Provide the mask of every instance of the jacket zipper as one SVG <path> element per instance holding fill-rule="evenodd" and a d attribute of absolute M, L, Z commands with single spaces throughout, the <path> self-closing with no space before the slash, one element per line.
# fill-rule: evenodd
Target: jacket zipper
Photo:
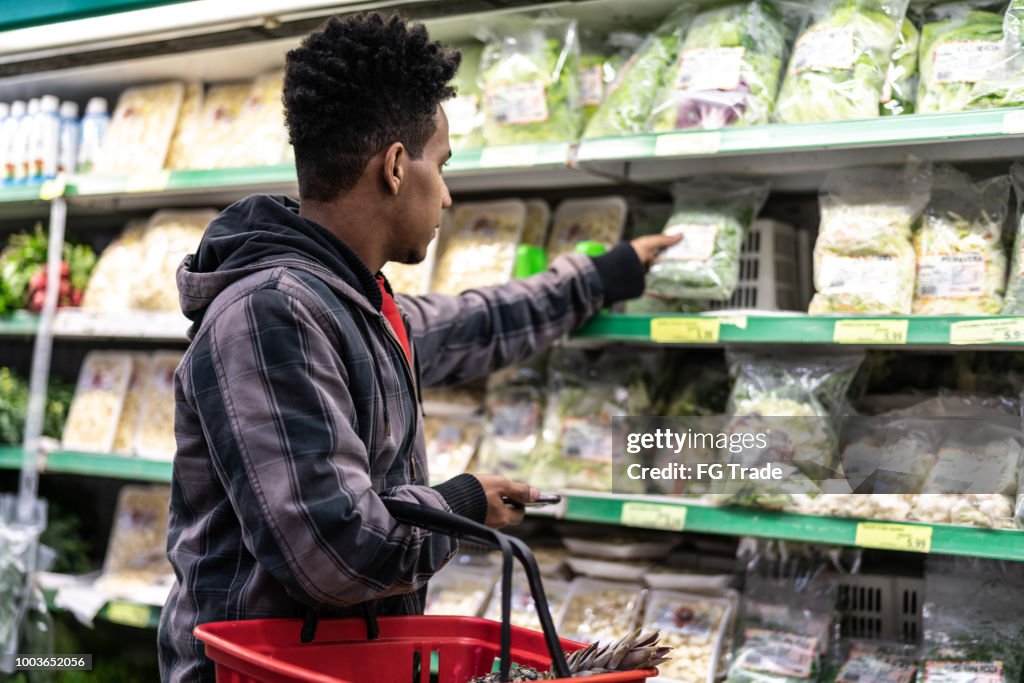
<path fill-rule="evenodd" d="M 419 396 L 419 387 L 408 358 L 402 345 L 387 319 L 383 315 L 379 315 L 379 319 L 388 337 L 397 348 L 402 359 L 402 364 L 410 381 L 416 396 Z M 417 481 L 417 473 L 415 449 L 414 448 L 410 458 L 410 475 L 413 482 Z M 388 436 L 391 436 L 390 424 L 387 424 Z M 410 342 L 410 355 L 412 352 L 412 347 Z M 383 398 L 386 404 L 386 397 L 381 397 Z M 413 412 L 415 416 L 415 409 Z"/>

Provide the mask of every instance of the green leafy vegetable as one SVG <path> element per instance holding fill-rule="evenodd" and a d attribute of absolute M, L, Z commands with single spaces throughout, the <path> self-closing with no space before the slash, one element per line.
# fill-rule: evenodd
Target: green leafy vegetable
<path fill-rule="evenodd" d="M 714 129 L 732 124 L 743 125 L 767 123 L 777 94 L 786 44 L 786 32 L 781 17 L 773 5 L 765 0 L 750 0 L 698 13 L 689 28 L 674 68 L 668 72 L 652 114 L 652 131 L 665 131 L 697 128 Z"/>
<path fill-rule="evenodd" d="M 810 10 L 814 21 L 797 40 L 776 105 L 776 120 L 786 123 L 793 123 L 877 117 L 887 71 L 907 5 L 907 0 L 818 0 Z"/>
<path fill-rule="evenodd" d="M 1024 165 L 1017 161 L 1010 167 L 1010 175 L 1017 200 L 1017 223 L 1005 298 L 1003 303 L 1002 314 L 1007 315 L 1024 315 L 1024 227 Z"/>
<path fill-rule="evenodd" d="M 647 289 L 650 294 L 666 298 L 687 299 L 728 300 L 738 284 L 740 252 L 745 235 L 768 194 L 767 184 L 720 178 L 673 184 L 674 210 L 663 232 L 670 235 L 681 234 L 683 239 L 660 254 L 651 268 L 647 278 Z"/>
<path fill-rule="evenodd" d="M 452 150 L 478 148 L 483 146 L 483 123 L 481 93 L 478 79 L 483 46 L 477 42 L 457 46 L 462 55 L 460 66 L 452 84 L 456 89 L 456 96 L 442 103 L 449 125 L 449 138 Z"/>
<path fill-rule="evenodd" d="M 914 112 L 918 74 L 918 55 L 920 39 L 920 33 L 909 18 L 905 18 L 887 71 L 885 84 L 880 103 L 880 112 L 883 116 L 909 114 Z"/>

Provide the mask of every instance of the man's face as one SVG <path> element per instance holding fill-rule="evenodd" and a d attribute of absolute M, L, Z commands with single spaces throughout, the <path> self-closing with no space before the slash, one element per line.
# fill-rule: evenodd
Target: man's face
<path fill-rule="evenodd" d="M 401 190 L 406 196 L 393 233 L 392 256 L 390 260 L 408 264 L 417 264 L 425 259 L 429 243 L 436 235 L 440 225 L 442 211 L 451 205 L 451 197 L 442 176 L 442 168 L 451 155 L 447 118 L 439 105 L 436 116 L 437 128 L 425 147 L 421 159 L 409 159 L 407 182 Z"/>

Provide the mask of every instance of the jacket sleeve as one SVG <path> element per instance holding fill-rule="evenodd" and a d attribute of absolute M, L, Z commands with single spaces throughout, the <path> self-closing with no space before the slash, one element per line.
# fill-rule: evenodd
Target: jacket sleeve
<path fill-rule="evenodd" d="M 431 295 L 415 297 L 399 295 L 399 305 L 409 319 L 423 383 L 427 386 L 453 384 L 480 377 L 506 366 L 525 360 L 584 323 L 605 305 L 639 295 L 643 290 L 643 269 L 629 244 L 625 244 L 596 259 L 576 254 L 556 259 L 545 273 L 497 286 L 469 290 L 457 296 Z M 614 281 L 617 277 L 629 282 L 625 287 Z"/>
<path fill-rule="evenodd" d="M 189 375 L 191 408 L 197 413 L 210 446 L 212 465 L 242 526 L 246 548 L 298 601 L 340 607 L 418 589 L 449 559 L 456 546 L 452 538 L 397 523 L 372 488 L 368 453 L 353 427 L 354 411 L 346 370 L 336 347 L 314 315 L 296 298 L 275 288 L 256 289 L 225 308 L 211 325 L 206 355 L 195 349 Z M 447 510 L 444 497 L 436 489 L 410 485 L 393 488 L 382 495 Z"/>

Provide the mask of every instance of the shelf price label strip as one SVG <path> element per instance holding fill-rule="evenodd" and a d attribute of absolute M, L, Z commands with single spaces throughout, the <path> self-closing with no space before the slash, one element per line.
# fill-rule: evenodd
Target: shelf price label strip
<path fill-rule="evenodd" d="M 121 624 L 142 628 L 148 627 L 150 623 L 151 609 L 149 606 L 117 601 L 108 603 L 105 616 L 108 621 Z"/>
<path fill-rule="evenodd" d="M 932 543 L 933 528 L 929 526 L 875 522 L 859 522 L 856 528 L 856 546 L 866 548 L 926 553 L 930 552 Z"/>
<path fill-rule="evenodd" d="M 717 318 L 652 318 L 650 325 L 650 338 L 656 343 L 718 343 L 720 334 L 721 320 Z"/>
<path fill-rule="evenodd" d="M 887 344 L 902 345 L 907 343 L 909 321 L 905 319 L 899 320 L 874 319 L 870 320 L 839 320 L 835 322 L 833 332 L 833 343 L 840 344 Z"/>
<path fill-rule="evenodd" d="M 686 523 L 687 508 L 683 506 L 635 502 L 623 502 L 620 516 L 620 523 L 624 526 L 673 531 L 684 531 Z"/>
<path fill-rule="evenodd" d="M 1024 342 L 1024 318 L 1007 318 L 994 320 L 982 320 L 955 322 L 950 324 L 949 343 L 953 345 L 974 345 Z"/>

